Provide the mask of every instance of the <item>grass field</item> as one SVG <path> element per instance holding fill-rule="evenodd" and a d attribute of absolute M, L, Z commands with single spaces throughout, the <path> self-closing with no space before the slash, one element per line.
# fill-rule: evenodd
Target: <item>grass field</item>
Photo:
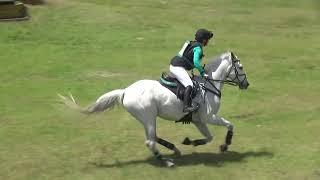
<path fill-rule="evenodd" d="M 316 180 L 320 179 L 320 143 L 319 139 L 320 119 L 320 65 L 320 4 L 315 0 L 262 0 L 258 1 L 238 0 L 204 0 L 200 1 L 162 0 L 157 1 L 139 0 L 118 1 L 114 0 L 48 0 L 48 4 L 41 6 L 29 6 L 29 11 L 32 17 L 29 21 L 19 22 L 0 22 L 0 180 L 17 179 L 39 180 L 48 179 L 108 179 L 112 180 L 129 179 L 231 179 L 244 180 L 277 179 Z M 206 58 L 230 50 L 235 51 L 240 58 L 245 68 L 251 85 L 247 91 L 240 92 L 236 87 L 224 86 L 220 115 L 234 123 L 236 129 L 233 143 L 228 154 L 219 154 L 218 147 L 224 140 L 226 131 L 223 127 L 210 126 L 211 132 L 215 134 L 214 141 L 208 145 L 194 148 L 179 144 L 184 137 L 201 138 L 200 134 L 193 125 L 176 124 L 158 119 L 158 134 L 176 144 L 183 154 L 181 158 L 176 159 L 177 168 L 167 169 L 158 164 L 144 144 L 145 138 L 142 126 L 121 108 L 91 116 L 85 116 L 74 112 L 57 103 L 57 93 L 65 93 L 72 92 L 81 105 L 87 105 L 103 93 L 118 88 L 123 88 L 140 79 L 158 79 L 161 72 L 167 70 L 170 58 L 175 55 L 184 40 L 193 38 L 194 32 L 199 26 L 214 30 L 217 39 L 205 49 Z M 164 154 L 171 155 L 166 149 L 159 147 Z"/>

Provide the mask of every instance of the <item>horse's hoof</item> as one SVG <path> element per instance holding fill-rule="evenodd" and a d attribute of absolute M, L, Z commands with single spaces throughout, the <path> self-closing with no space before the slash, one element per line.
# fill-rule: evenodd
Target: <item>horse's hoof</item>
<path fill-rule="evenodd" d="M 175 167 L 175 164 L 171 161 L 167 161 L 165 162 L 167 167 L 171 168 Z"/>
<path fill-rule="evenodd" d="M 191 145 L 192 143 L 192 142 L 187 136 L 182 143 L 182 144 L 187 145 Z"/>
<path fill-rule="evenodd" d="M 171 168 L 175 166 L 175 165 L 172 159 L 171 159 L 165 158 L 167 159 L 164 159 L 166 166 Z"/>
<path fill-rule="evenodd" d="M 221 145 L 220 146 L 220 152 L 226 152 L 228 149 L 228 145 L 227 144 L 223 144 Z"/>

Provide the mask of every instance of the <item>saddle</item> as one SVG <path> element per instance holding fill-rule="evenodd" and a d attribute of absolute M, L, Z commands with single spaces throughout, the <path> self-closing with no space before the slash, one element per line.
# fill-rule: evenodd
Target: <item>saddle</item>
<path fill-rule="evenodd" d="M 183 101 L 184 97 L 184 95 L 185 87 L 169 72 L 170 73 L 163 72 L 161 76 L 159 81 L 161 85 L 162 85 L 174 93 L 177 97 L 179 99 Z M 197 92 L 197 88 L 193 88 L 191 95 L 192 99 L 193 98 L 196 96 Z M 194 87 L 197 87 L 198 83 L 191 77 L 192 82 L 193 80 Z"/>
<path fill-rule="evenodd" d="M 161 85 L 165 87 L 174 93 L 177 97 L 179 99 L 183 101 L 184 97 L 184 95 L 185 87 L 170 73 L 163 72 L 161 76 L 159 81 Z M 188 114 L 184 116 L 184 117 L 177 121 L 175 121 L 176 123 L 181 122 L 184 124 L 190 124 L 192 121 L 192 112 Z M 193 98 L 196 96 L 198 88 L 193 88 L 191 95 L 192 99 Z M 193 81 L 194 87 L 198 87 L 198 83 L 192 78 L 190 79 Z"/>

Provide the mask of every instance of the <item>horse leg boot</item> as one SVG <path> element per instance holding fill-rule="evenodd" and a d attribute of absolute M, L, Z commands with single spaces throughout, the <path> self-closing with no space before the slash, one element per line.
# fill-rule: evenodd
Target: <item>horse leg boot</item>
<path fill-rule="evenodd" d="M 233 131 L 233 127 L 231 123 L 228 127 L 227 125 L 228 129 L 227 134 L 225 138 L 225 144 L 222 144 L 220 147 L 220 151 L 222 152 L 226 152 L 228 150 L 228 146 L 232 144 Z"/>
<path fill-rule="evenodd" d="M 184 98 L 183 103 L 184 101 L 184 107 L 183 112 L 192 112 L 196 110 L 197 110 L 198 106 L 199 105 L 193 105 L 192 102 L 191 94 L 192 90 L 192 86 L 187 86 L 184 92 Z"/>
<path fill-rule="evenodd" d="M 161 138 L 157 137 L 157 142 L 161 145 L 175 152 L 173 153 L 177 156 L 181 156 L 181 154 L 180 150 L 175 147 L 175 145 Z"/>

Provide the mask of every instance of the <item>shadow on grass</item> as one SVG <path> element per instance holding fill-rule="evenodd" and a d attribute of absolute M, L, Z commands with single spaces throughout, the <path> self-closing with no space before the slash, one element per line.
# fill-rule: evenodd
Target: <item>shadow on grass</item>
<path fill-rule="evenodd" d="M 268 152 L 264 151 L 260 152 L 248 152 L 240 153 L 232 151 L 225 153 L 198 153 L 186 154 L 179 157 L 176 157 L 172 155 L 164 156 L 166 158 L 172 158 L 177 166 L 189 166 L 201 164 L 208 166 L 214 166 L 219 167 L 224 166 L 222 165 L 226 163 L 237 162 L 241 162 L 245 161 L 246 158 L 252 157 L 256 158 L 263 157 L 272 157 L 273 153 Z M 118 162 L 111 164 L 107 164 L 95 162 L 91 162 L 90 164 L 100 168 L 105 168 L 122 167 L 130 165 L 144 164 L 146 163 L 159 167 L 163 167 L 165 166 L 153 157 L 150 157 L 144 160 L 136 160 L 124 162 Z"/>
<path fill-rule="evenodd" d="M 245 113 L 243 114 L 233 115 L 229 117 L 232 119 L 246 119 L 255 117 L 261 113 Z"/>

